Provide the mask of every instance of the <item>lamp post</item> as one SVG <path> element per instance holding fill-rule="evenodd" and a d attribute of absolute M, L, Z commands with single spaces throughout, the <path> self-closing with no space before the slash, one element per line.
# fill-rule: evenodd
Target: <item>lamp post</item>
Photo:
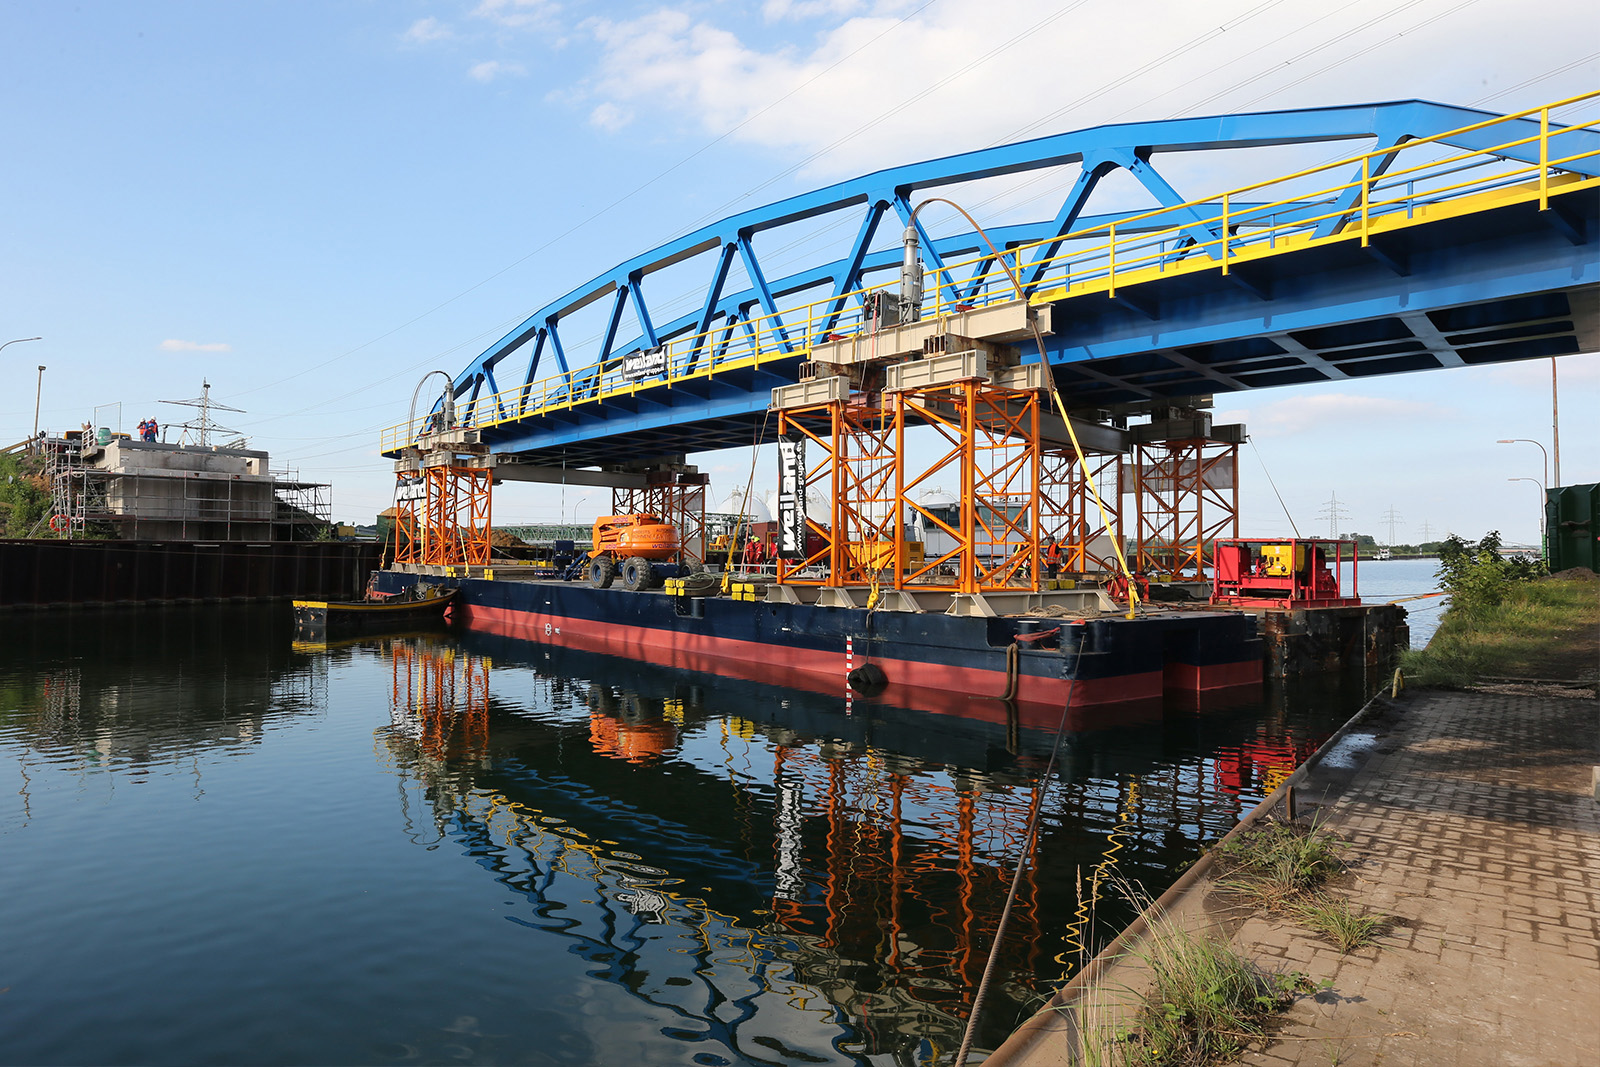
<path fill-rule="evenodd" d="M 581 503 L 587 499 L 592 494 L 588 493 L 584 493 L 575 500 L 571 512 L 569 525 L 577 526 L 576 519 L 576 513 Z"/>
<path fill-rule="evenodd" d="M 1555 484 L 1559 488 L 1561 484 L 1559 444 L 1559 419 L 1558 396 L 1557 369 L 1556 358 L 1551 356 L 1552 388 L 1552 422 Z"/>
<path fill-rule="evenodd" d="M 24 342 L 41 340 L 43 337 L 31 337 L 29 338 L 22 338 L 9 340 L 3 343 L 0 343 L 0 351 L 11 344 Z"/>
<path fill-rule="evenodd" d="M 42 391 L 42 375 L 46 368 L 46 365 L 38 365 L 38 376 L 36 386 L 36 399 L 35 418 L 33 428 L 33 439 L 38 439 L 38 427 L 40 404 L 40 398 Z"/>
<path fill-rule="evenodd" d="M 1547 538 L 1545 510 L 1543 505 L 1545 492 L 1544 487 L 1535 479 L 1523 477 L 1508 478 L 1509 481 L 1526 481 L 1534 484 L 1541 489 L 1540 527 L 1541 541 L 1541 558 L 1548 559 L 1546 542 Z"/>
<path fill-rule="evenodd" d="M 1549 454 L 1541 443 L 1532 439 L 1501 439 L 1496 442 L 1505 444 L 1516 443 L 1531 443 L 1539 447 L 1544 458 L 1544 479 L 1541 484 L 1544 489 L 1549 489 Z"/>

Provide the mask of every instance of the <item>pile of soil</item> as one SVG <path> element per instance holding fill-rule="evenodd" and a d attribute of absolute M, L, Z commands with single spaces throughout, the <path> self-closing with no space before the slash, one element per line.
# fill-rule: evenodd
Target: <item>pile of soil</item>
<path fill-rule="evenodd" d="M 1560 581 L 1571 581 L 1600 582 L 1600 574 L 1585 567 L 1573 567 L 1548 576 L 1545 580 Z"/>

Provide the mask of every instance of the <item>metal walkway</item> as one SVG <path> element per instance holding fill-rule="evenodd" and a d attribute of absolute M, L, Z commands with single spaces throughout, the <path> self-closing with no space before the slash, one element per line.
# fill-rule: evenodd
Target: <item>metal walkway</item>
<path fill-rule="evenodd" d="M 1417 101 L 1104 126 L 884 170 L 729 217 L 622 263 L 537 311 L 453 379 L 460 419 L 494 452 L 571 468 L 750 444 L 775 430 L 766 416 L 770 388 L 795 382 L 812 348 L 860 336 L 868 294 L 899 284 L 901 227 L 916 227 L 926 267 L 923 320 L 1019 305 L 1050 308 L 1044 350 L 1067 403 L 1081 411 L 1251 389 L 1574 353 L 1600 348 L 1600 130 L 1562 119 L 1600 95 L 1592 93 L 1507 116 Z M 1360 139 L 1376 144 L 1369 152 L 1187 201 L 1156 168 L 1155 161 L 1204 150 L 1230 153 Z M 1072 180 L 1053 218 L 931 237 L 917 204 L 944 190 L 965 199 L 978 181 L 1011 181 L 1029 173 Z M 848 217 L 855 239 L 812 266 L 769 280 L 754 244 L 762 236 L 809 226 Z M 657 324 L 644 291 L 650 276 L 678 278 L 699 270 L 693 310 Z M 1116 171 L 1132 177 L 1159 206 L 1146 212 L 1085 213 Z M 604 328 L 583 344 L 562 334 L 574 317 L 605 300 Z M 391 457 L 418 436 L 423 420 L 384 432 L 380 449 Z M 1031 338 L 1021 349 L 1025 363 L 1040 359 Z"/>

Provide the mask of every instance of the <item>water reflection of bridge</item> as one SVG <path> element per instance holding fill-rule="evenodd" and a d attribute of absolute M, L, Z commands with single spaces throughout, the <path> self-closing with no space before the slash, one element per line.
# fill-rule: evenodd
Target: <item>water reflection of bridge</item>
<path fill-rule="evenodd" d="M 1034 808 L 1049 739 L 1038 733 L 863 704 L 847 719 L 838 700 L 470 632 L 455 642 L 421 639 L 392 645 L 393 725 L 383 733 L 385 751 L 427 801 L 432 827 L 412 827 L 418 840 L 452 839 L 534 907 L 523 925 L 560 935 L 595 966 L 592 973 L 683 1019 L 679 1038 L 711 1041 L 754 1061 L 788 1061 L 809 1033 L 832 1033 L 832 1052 L 916 1064 L 957 1041 Z M 1245 741 L 1257 721 L 1220 716 L 1068 736 L 1061 785 L 1052 791 L 1000 962 L 1014 994 L 1060 977 L 1071 936 L 1060 918 L 1077 910 L 1079 875 L 1117 855 L 1117 873 L 1152 883 L 1230 821 L 1227 800 L 1292 765 L 1300 746 L 1270 734 Z M 1211 760 L 1174 760 L 1182 731 L 1215 732 L 1201 747 L 1226 752 Z M 997 1009 L 994 1038 L 1012 1021 Z"/>

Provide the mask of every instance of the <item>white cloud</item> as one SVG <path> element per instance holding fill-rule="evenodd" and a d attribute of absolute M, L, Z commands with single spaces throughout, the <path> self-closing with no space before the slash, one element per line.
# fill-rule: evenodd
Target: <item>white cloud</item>
<path fill-rule="evenodd" d="M 452 30 L 436 18 L 430 16 L 417 20 L 402 36 L 402 40 L 416 44 L 425 44 L 454 37 Z"/>
<path fill-rule="evenodd" d="M 1454 418 L 1454 414 L 1450 409 L 1434 403 L 1381 397 L 1374 397 L 1337 393 L 1326 393 L 1286 397 L 1250 410 L 1246 422 L 1247 432 L 1256 437 L 1286 437 L 1304 434 L 1323 435 L 1334 429 L 1376 425 L 1394 430 L 1416 430 L 1421 423 Z"/>
<path fill-rule="evenodd" d="M 1556 358 L 1556 373 L 1558 394 L 1570 389 L 1581 391 L 1591 399 L 1596 388 L 1600 388 L 1600 354 L 1576 354 Z M 1536 389 L 1548 394 L 1551 384 L 1551 361 L 1541 358 L 1499 365 L 1492 368 L 1491 373 L 1498 382 L 1517 387 Z M 1590 406 L 1593 400 L 1584 400 L 1584 406 Z"/>
<path fill-rule="evenodd" d="M 231 352 L 231 345 L 224 343 L 204 343 L 175 339 L 165 339 L 159 346 L 161 350 L 172 352 Z"/>
<path fill-rule="evenodd" d="M 530 27 L 552 25 L 556 14 L 560 11 L 560 5 L 549 0 L 482 0 L 472 12 L 474 17 L 487 19 L 507 28 L 521 29 Z"/>
<path fill-rule="evenodd" d="M 763 17 L 769 21 L 809 19 L 827 15 L 843 15 L 855 13 L 866 6 L 862 0 L 765 0 L 762 6 Z"/>
<path fill-rule="evenodd" d="M 1213 410 L 1213 424 L 1220 425 L 1242 423 L 1246 424 L 1247 428 L 1252 416 L 1249 408 L 1232 408 L 1234 409 Z"/>
<path fill-rule="evenodd" d="M 520 63 L 491 60 L 474 65 L 468 72 L 468 76 L 484 84 L 503 76 L 522 76 L 526 74 L 526 70 Z"/>
<path fill-rule="evenodd" d="M 827 27 L 809 39 L 788 28 L 746 29 L 726 5 L 672 5 L 635 18 L 596 18 L 584 25 L 602 49 L 587 86 L 599 101 L 685 116 L 707 131 L 808 157 L 817 173 L 847 174 L 1017 138 L 1112 122 L 1261 108 L 1316 106 L 1418 96 L 1466 104 L 1572 58 L 1585 46 L 1575 42 L 1553 58 L 1542 29 L 1516 17 L 1512 0 L 1481 0 L 1418 33 L 1436 5 L 1402 11 L 1385 0 L 1361 0 L 1330 23 L 1319 5 L 1262 5 L 1253 0 L 1221 0 L 1215 5 L 1157 2 L 1140 9 L 1131 25 L 1128 6 L 1106 0 L 1046 7 L 1033 0 L 989 0 L 982 4 L 937 3 L 930 6 L 851 0 L 765 0 L 767 23 L 815 17 Z M 1489 104 L 1510 108 L 1582 90 L 1600 66 L 1592 61 Z M 1431 60 L 1442 50 L 1473 55 L 1493 40 L 1501 75 Z M 1554 0 L 1574 23 L 1586 16 L 1585 0 Z M 1140 49 L 1121 47 L 1133 33 Z M 1210 187 L 1213 175 L 1192 175 Z M 1330 44 L 1330 33 L 1351 33 Z"/>
<path fill-rule="evenodd" d="M 622 108 L 610 102 L 603 102 L 592 110 L 589 119 L 591 124 L 602 129 L 613 132 L 627 126 L 633 119 L 633 112 L 628 109 Z"/>

